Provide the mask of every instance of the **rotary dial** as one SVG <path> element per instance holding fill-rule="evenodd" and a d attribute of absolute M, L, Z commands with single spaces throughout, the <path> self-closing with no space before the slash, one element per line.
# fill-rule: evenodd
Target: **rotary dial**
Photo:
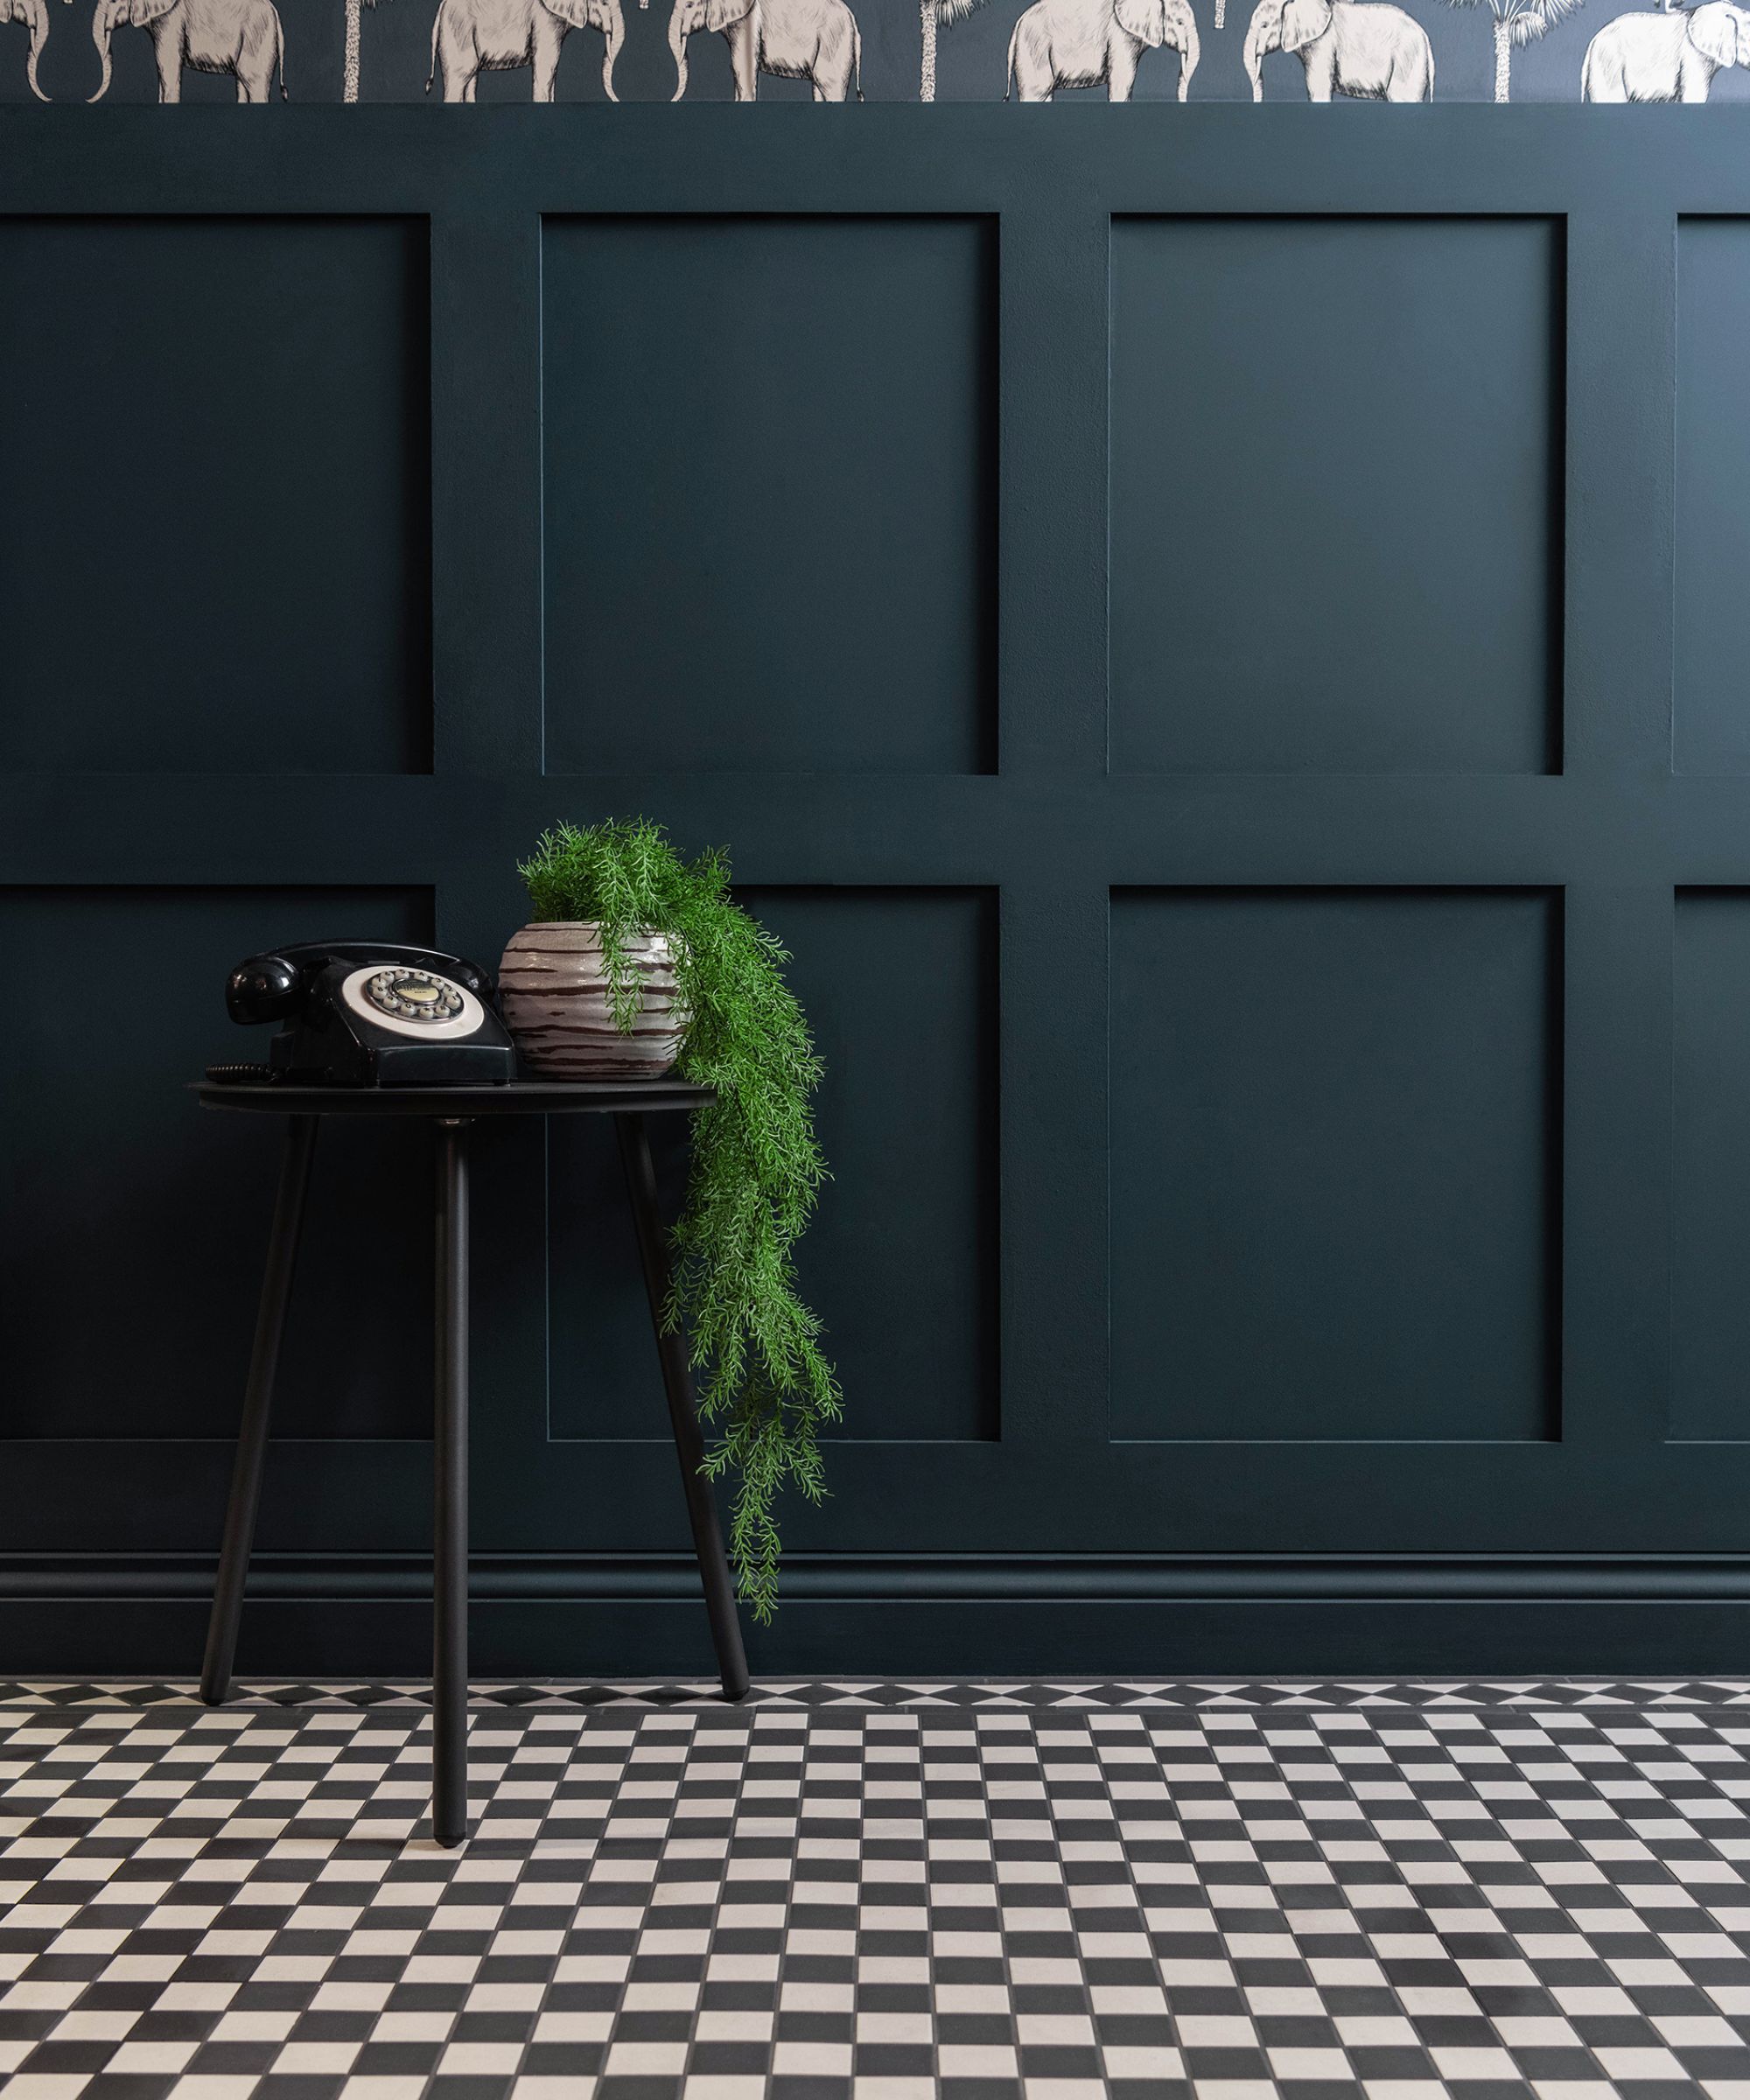
<path fill-rule="evenodd" d="M 431 973 L 408 968 L 387 968 L 370 976 L 364 988 L 367 999 L 379 1012 L 400 1020 L 433 1026 L 453 1020 L 463 1012 L 463 993 L 448 981 Z"/>

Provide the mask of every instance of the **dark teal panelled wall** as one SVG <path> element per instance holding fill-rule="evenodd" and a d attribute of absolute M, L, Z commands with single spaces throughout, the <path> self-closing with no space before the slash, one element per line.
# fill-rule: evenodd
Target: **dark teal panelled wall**
<path fill-rule="evenodd" d="M 1002 109 L 865 109 L 855 134 L 799 112 L 298 110 L 267 135 L 250 112 L 0 112 L 0 898 L 15 991 L 0 1052 L 0 1671 L 194 1669 L 274 1176 L 273 1136 L 200 1117 L 181 1090 L 206 1059 L 240 1051 L 218 993 L 237 956 L 294 935 L 377 929 L 494 959 L 524 909 L 513 864 L 544 822 L 646 810 L 690 847 L 727 841 L 748 901 L 788 942 L 829 1064 L 821 1126 L 836 1174 L 803 1261 L 848 1390 L 828 1504 L 789 1512 L 786 1602 L 755 1666 L 830 1675 L 1741 1670 L 1750 1635 L 1750 706 L 1742 618 L 1750 477 L 1750 153 L 1733 113 L 1063 111 L 1023 135 Z M 478 1667 L 514 1675 L 702 1669 L 708 1651 L 614 1162 L 590 1131 L 524 1127 L 480 1138 L 474 1534 Z M 333 1131 L 320 1148 L 242 1666 L 305 1674 L 421 1668 L 429 1516 L 429 1166 L 418 1133 Z"/>

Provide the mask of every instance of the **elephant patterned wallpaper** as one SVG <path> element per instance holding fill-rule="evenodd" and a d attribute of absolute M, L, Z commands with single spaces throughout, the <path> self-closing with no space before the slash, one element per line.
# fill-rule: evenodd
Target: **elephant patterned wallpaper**
<path fill-rule="evenodd" d="M 196 102 L 590 100 L 1044 101 L 1084 95 L 1122 100 L 1703 102 L 1750 98 L 1750 10 L 1731 0 L 1619 11 L 1614 0 L 0 0 L 0 100 Z"/>

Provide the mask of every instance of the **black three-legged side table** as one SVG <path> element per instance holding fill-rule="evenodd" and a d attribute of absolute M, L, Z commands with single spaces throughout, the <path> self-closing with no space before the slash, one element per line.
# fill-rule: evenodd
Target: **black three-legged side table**
<path fill-rule="evenodd" d="M 683 1338 L 661 1326 L 668 1272 L 651 1158 L 640 1117 L 647 1112 L 690 1110 L 711 1098 L 709 1090 L 676 1082 L 522 1083 L 496 1087 L 356 1088 L 267 1084 L 200 1084 L 194 1089 L 203 1107 L 286 1116 L 286 1136 L 200 1686 L 206 1704 L 220 1704 L 228 1694 L 269 1432 L 272 1394 L 318 1123 L 323 1116 L 374 1115 L 424 1117 L 438 1132 L 432 1830 L 439 1844 L 456 1846 L 466 1836 L 468 1275 L 467 1129 L 476 1118 L 519 1114 L 598 1113 L 614 1116 L 691 1527 L 725 1697 L 743 1698 L 749 1683 L 730 1574 L 710 1486 L 699 1471 L 704 1452 Z"/>

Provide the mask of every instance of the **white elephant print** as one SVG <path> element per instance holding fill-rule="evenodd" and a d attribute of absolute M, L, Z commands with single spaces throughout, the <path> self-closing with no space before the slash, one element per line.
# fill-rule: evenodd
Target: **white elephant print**
<path fill-rule="evenodd" d="M 1082 88 L 1104 84 L 1112 102 L 1129 101 L 1143 51 L 1165 46 L 1179 51 L 1180 60 L 1176 99 L 1184 102 L 1200 58 L 1197 29 L 1187 0 L 1036 0 L 1018 19 L 1008 48 L 1006 102 L 1012 95 L 1022 102 L 1050 102 L 1060 88 Z"/>
<path fill-rule="evenodd" d="M 281 97 L 285 100 L 283 28 L 272 0 L 100 0 L 93 19 L 93 37 L 102 60 L 102 80 L 91 101 L 100 100 L 111 84 L 111 36 L 117 26 L 137 26 L 148 30 L 155 46 L 161 104 L 180 102 L 182 68 L 235 78 L 239 102 L 261 104 L 270 100 L 273 78 L 277 68 Z"/>
<path fill-rule="evenodd" d="M 475 102 L 480 72 L 531 67 L 531 97 L 536 102 L 553 102 L 556 72 L 563 42 L 573 28 L 591 27 L 604 34 L 603 88 L 608 101 L 618 101 L 613 86 L 614 66 L 624 39 L 625 24 L 619 0 L 441 0 L 432 29 L 430 72 L 425 86 L 429 94 L 441 61 L 445 103 Z"/>
<path fill-rule="evenodd" d="M 17 23 L 27 27 L 30 40 L 26 60 L 26 80 L 32 92 L 38 100 L 50 100 L 38 83 L 38 62 L 49 33 L 50 19 L 47 0 L 0 0 L 0 24 Z"/>
<path fill-rule="evenodd" d="M 1581 100 L 1590 102 L 1702 102 L 1707 101 L 1714 74 L 1725 66 L 1750 65 L 1750 12 L 1729 0 L 1710 0 L 1690 10 L 1623 14 L 1605 25 L 1589 44 L 1581 70 Z"/>
<path fill-rule="evenodd" d="M 756 99 L 758 74 L 810 81 L 816 102 L 862 101 L 860 33 L 854 15 L 843 0 L 676 0 L 668 24 L 668 38 L 676 69 L 676 102 L 685 94 L 689 78 L 687 45 L 690 35 L 702 32 L 721 33 L 731 52 L 736 102 L 752 102 Z"/>
<path fill-rule="evenodd" d="M 1278 48 L 1298 58 L 1305 72 L 1308 98 L 1314 102 L 1328 102 L 1335 96 L 1404 102 L 1432 101 L 1434 66 L 1432 46 L 1423 28 L 1400 8 L 1372 0 L 1262 0 L 1252 16 L 1242 51 L 1254 102 L 1264 101 L 1262 60 Z"/>

